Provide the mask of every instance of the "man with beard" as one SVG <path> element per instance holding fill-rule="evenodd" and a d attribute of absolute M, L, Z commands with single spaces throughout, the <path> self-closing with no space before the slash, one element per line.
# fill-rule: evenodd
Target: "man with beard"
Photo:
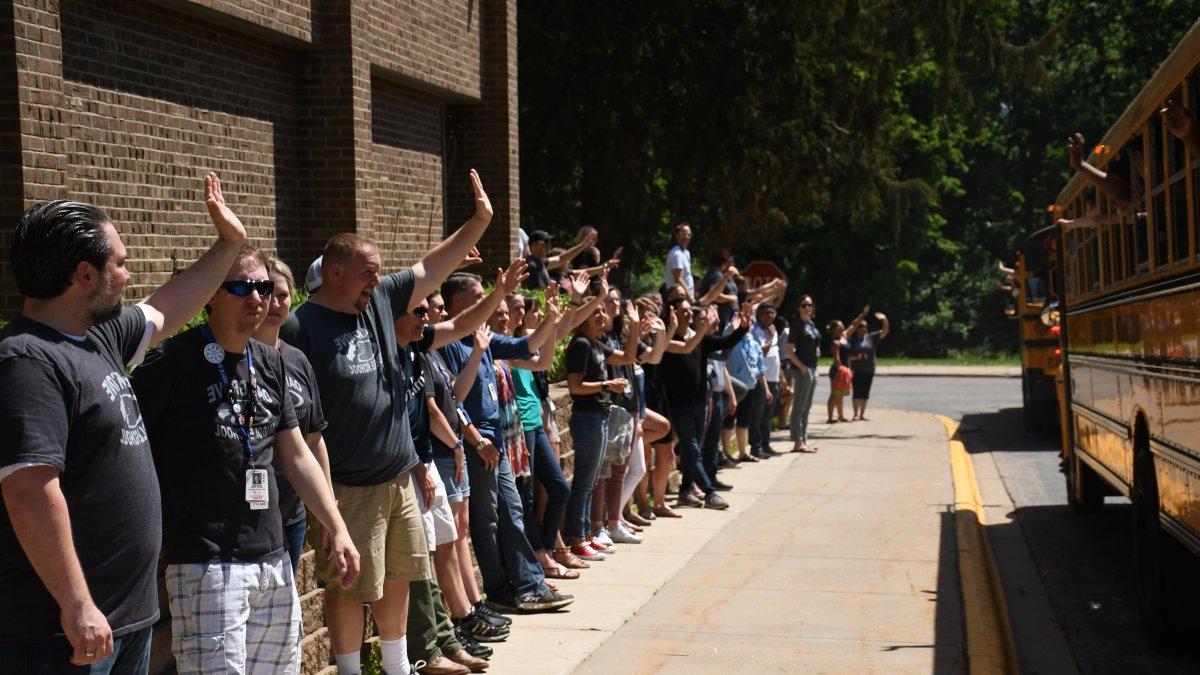
<path fill-rule="evenodd" d="M 206 205 L 219 239 L 199 260 L 138 304 L 123 309 L 121 297 L 129 278 L 126 249 L 110 217 L 97 206 L 63 200 L 38 203 L 27 211 L 16 228 L 10 253 L 16 286 L 25 298 L 22 311 L 0 334 L 0 466 L 0 593 L 0 664 L 19 663 L 36 672 L 146 673 L 148 667 L 152 626 L 159 619 L 155 574 L 161 543 L 160 495 L 140 410 L 125 369 L 140 362 L 147 346 L 175 333 L 214 294 L 245 238 L 245 229 L 224 202 L 215 173 L 205 178 Z"/>
<path fill-rule="evenodd" d="M 209 321 L 170 339 L 133 373 L 133 382 L 145 416 L 163 499 L 166 582 L 172 618 L 172 648 L 180 673 L 299 673 L 300 609 L 294 574 L 284 540 L 273 464 L 277 464 L 306 506 L 331 535 L 328 557 L 335 559 L 344 587 L 357 577 L 358 555 L 339 513 L 328 482 L 301 433 L 292 397 L 288 394 L 283 359 L 278 349 L 250 338 L 265 318 L 274 286 L 267 273 L 265 257 L 257 248 L 246 246 L 207 305 Z"/>
<path fill-rule="evenodd" d="M 472 218 L 408 269 L 381 276 L 382 257 L 371 241 L 350 233 L 332 236 L 322 254 L 320 292 L 298 308 L 281 330 L 280 338 L 304 352 L 314 369 L 329 427 L 324 431 L 336 497 L 351 536 L 362 555 L 362 573 L 357 582 L 345 590 L 336 586 L 337 571 L 318 555 L 317 577 L 326 583 L 325 613 L 338 670 L 345 675 L 361 672 L 360 653 L 364 631 L 363 603 L 371 603 L 373 620 L 379 631 L 383 669 L 391 675 L 406 675 L 410 669 L 405 640 L 410 582 L 431 579 L 427 545 L 410 473 L 423 485 L 426 472 L 415 453 L 405 401 L 408 385 L 394 331 L 394 319 L 412 310 L 468 257 L 492 218 L 492 206 L 474 169 L 470 173 L 477 211 Z M 321 528 L 314 527 L 310 541 L 321 541 Z"/>

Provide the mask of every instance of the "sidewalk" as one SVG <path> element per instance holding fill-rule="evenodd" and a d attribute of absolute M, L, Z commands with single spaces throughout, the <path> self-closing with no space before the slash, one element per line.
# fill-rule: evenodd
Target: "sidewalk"
<path fill-rule="evenodd" d="M 721 473 L 722 479 L 734 485 L 727 512 L 685 509 L 683 519 L 653 524 L 644 544 L 621 546 L 616 555 L 585 570 L 580 580 L 558 582 L 578 600 L 560 614 L 515 616 L 511 643 L 498 644 L 489 673 L 912 672 L 964 672 L 961 608 L 953 550 L 952 489 L 944 428 L 932 415 L 877 409 L 871 422 L 816 427 L 822 451 L 815 455 L 787 455 Z M 779 450 L 791 447 L 781 432 L 774 443 Z"/>

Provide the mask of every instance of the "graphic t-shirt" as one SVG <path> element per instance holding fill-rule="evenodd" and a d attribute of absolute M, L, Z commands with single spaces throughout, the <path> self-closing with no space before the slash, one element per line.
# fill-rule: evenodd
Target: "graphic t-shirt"
<path fill-rule="evenodd" d="M 208 359 L 214 353 L 202 325 L 169 339 L 161 348 L 147 354 L 145 362 L 133 372 L 133 383 L 143 407 L 163 499 L 163 529 L 166 561 L 171 564 L 242 561 L 256 561 L 283 548 L 282 524 L 278 504 L 278 490 L 272 469 L 276 432 L 299 426 L 291 396 L 287 393 L 283 360 L 277 350 L 253 339 L 246 345 L 253 359 L 254 375 L 251 379 L 245 355 L 218 351 L 229 383 L 223 383 L 218 365 Z M 266 469 L 269 508 L 253 511 L 246 499 L 247 470 Z M 250 457 L 239 416 L 248 428 L 254 459 Z"/>
<path fill-rule="evenodd" d="M 301 433 L 307 438 L 307 434 L 323 431 L 327 426 L 320 403 L 315 376 L 307 359 L 302 352 L 286 343 L 282 343 L 280 351 L 284 364 L 288 393 L 292 400 Z M 306 509 L 276 461 L 275 466 L 275 477 L 279 490 L 279 508 L 284 525 L 293 525 L 306 517 Z"/>
<path fill-rule="evenodd" d="M 567 374 L 581 373 L 583 382 L 600 382 L 607 379 L 605 360 L 612 350 L 603 339 L 591 340 L 582 335 L 577 335 L 569 345 L 565 357 Z M 608 390 L 602 388 L 598 394 L 580 395 L 572 394 L 573 409 L 577 411 L 607 412 L 611 404 L 612 396 Z"/>
<path fill-rule="evenodd" d="M 422 463 L 431 462 L 433 457 L 428 407 L 428 398 L 435 395 L 431 377 L 428 372 L 427 360 L 422 352 L 432 343 L 433 331 L 432 326 L 426 326 L 425 337 L 420 343 L 406 345 L 401 351 L 401 367 L 408 385 L 405 396 L 414 448 L 417 456 Z"/>
<path fill-rule="evenodd" d="M 333 481 L 340 484 L 358 486 L 382 484 L 413 467 L 417 461 L 404 399 L 407 383 L 404 379 L 394 329 L 395 318 L 407 312 L 414 283 L 411 269 L 383 277 L 375 289 L 365 310 L 356 314 L 338 312 L 309 301 L 298 307 L 281 329 L 281 338 L 305 353 L 316 375 L 323 410 L 331 412 L 324 435 L 328 450 Z"/>
<path fill-rule="evenodd" d="M 118 317 L 90 328 L 83 340 L 74 340 L 43 324 L 17 315 L 0 334 L 0 470 L 28 463 L 51 465 L 60 470 L 59 484 L 67 505 L 75 548 L 92 598 L 118 637 L 153 624 L 159 618 L 156 579 L 157 561 L 161 546 L 161 513 L 160 494 L 141 411 L 126 373 L 126 367 L 139 361 L 150 335 L 145 315 L 137 305 L 124 309 Z M 60 620 L 60 608 L 33 568 L 15 534 L 4 500 L 0 500 L 0 588 L 4 589 L 0 607 L 0 643 L 33 642 L 66 642 Z"/>

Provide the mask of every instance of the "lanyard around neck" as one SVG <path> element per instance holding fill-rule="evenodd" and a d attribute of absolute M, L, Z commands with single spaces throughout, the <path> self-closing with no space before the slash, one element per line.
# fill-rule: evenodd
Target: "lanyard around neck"
<path fill-rule="evenodd" d="M 256 375 L 253 363 L 252 350 L 247 342 L 245 353 L 249 378 L 249 395 L 240 402 L 236 400 L 230 379 L 223 363 L 223 358 L 215 363 L 222 385 L 223 390 L 229 392 L 231 411 L 235 418 L 238 429 L 245 442 L 245 450 L 252 467 L 254 463 L 254 454 L 250 432 L 253 424 L 253 408 L 258 402 Z M 203 324 L 202 331 L 208 344 L 217 344 L 209 324 Z"/>

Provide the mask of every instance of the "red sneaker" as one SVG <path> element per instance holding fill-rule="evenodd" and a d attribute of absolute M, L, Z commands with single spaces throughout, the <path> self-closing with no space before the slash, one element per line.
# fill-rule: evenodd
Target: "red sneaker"
<path fill-rule="evenodd" d="M 570 548 L 571 553 L 582 560 L 588 562 L 604 560 L 606 558 L 605 554 L 591 547 L 586 540 L 573 544 Z"/>

